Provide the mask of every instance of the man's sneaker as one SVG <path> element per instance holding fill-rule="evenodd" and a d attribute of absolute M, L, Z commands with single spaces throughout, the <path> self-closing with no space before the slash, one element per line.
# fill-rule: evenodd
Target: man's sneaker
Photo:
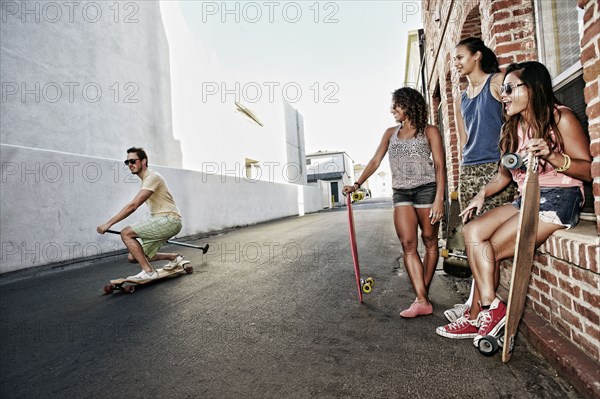
<path fill-rule="evenodd" d="M 504 327 L 506 319 L 506 305 L 496 297 L 488 310 L 482 310 L 479 314 L 477 319 L 479 324 L 479 329 L 478 333 L 474 339 L 473 343 L 475 347 L 478 347 L 479 341 L 482 338 L 488 335 L 494 336 Z"/>
<path fill-rule="evenodd" d="M 439 335 L 450 338 L 457 339 L 473 338 L 477 336 L 478 333 L 477 320 L 469 320 L 468 316 L 463 315 L 453 322 L 444 326 L 438 327 L 435 332 Z"/>
<path fill-rule="evenodd" d="M 163 267 L 164 270 L 172 270 L 181 265 L 182 262 L 184 262 L 184 258 L 182 255 L 178 254 L 175 260 L 170 261 L 170 262 Z"/>
<path fill-rule="evenodd" d="M 416 300 L 409 308 L 404 310 L 400 312 L 400 316 L 406 318 L 413 318 L 422 315 L 431 315 L 433 312 L 433 308 L 431 303 L 427 303 L 427 304 L 419 302 Z"/>
<path fill-rule="evenodd" d="M 453 308 L 444 311 L 444 315 L 447 319 L 451 323 L 455 321 L 469 312 L 470 308 L 467 304 L 455 304 Z"/>
<path fill-rule="evenodd" d="M 144 270 L 141 271 L 141 272 L 135 275 L 127 277 L 127 280 L 138 281 L 144 281 L 157 279 L 159 276 L 158 272 L 156 271 L 149 273 Z"/>

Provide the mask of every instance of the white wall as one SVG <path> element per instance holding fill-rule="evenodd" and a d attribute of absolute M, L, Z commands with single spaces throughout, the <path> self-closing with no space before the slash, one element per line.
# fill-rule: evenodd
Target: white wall
<path fill-rule="evenodd" d="M 0 143 L 110 158 L 115 157 L 131 146 L 143 146 L 152 156 L 150 163 L 181 168 L 181 148 L 172 135 L 169 49 L 161 17 L 159 3 L 155 1 L 129 2 L 79 1 L 75 2 L 17 1 L 1 1 L 2 20 L 0 27 L 0 80 L 2 87 L 0 130 Z"/>
<path fill-rule="evenodd" d="M 1 236 L 0 273 L 57 262 L 62 262 L 113 251 L 123 248 L 117 235 L 99 236 L 94 229 L 115 214 L 140 190 L 140 180 L 129 172 L 121 160 L 113 160 L 52 151 L 2 145 L 2 188 L 0 192 L 0 216 Z M 245 180 L 229 176 L 203 174 L 196 171 L 162 167 L 151 167 L 163 175 L 185 220 L 179 237 L 257 223 L 278 218 L 300 214 L 300 207 L 307 213 L 321 210 L 321 195 L 318 187 Z M 117 229 L 150 216 L 145 205 L 124 221 L 112 228 Z"/>

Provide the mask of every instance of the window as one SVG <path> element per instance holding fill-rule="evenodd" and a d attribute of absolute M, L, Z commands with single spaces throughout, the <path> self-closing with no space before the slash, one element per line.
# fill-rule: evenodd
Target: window
<path fill-rule="evenodd" d="M 554 78 L 564 77 L 565 72 L 572 71 L 574 64 L 579 66 L 574 69 L 580 69 L 580 43 L 583 27 L 583 11 L 578 7 L 576 2 L 560 0 L 537 0 L 536 5 L 536 15 L 538 35 L 538 44 L 540 59 L 548 68 Z"/>
<path fill-rule="evenodd" d="M 583 33 L 583 10 L 578 7 L 576 2 L 560 0 L 537 0 L 535 4 L 536 8 L 536 24 L 538 36 L 538 45 L 540 61 L 545 64 L 553 78 L 554 90 L 558 99 L 576 113 L 582 123 L 584 129 L 588 134 L 588 123 L 585 111 L 583 70 L 580 60 L 580 43 Z M 581 218 L 595 221 L 594 210 L 594 197 L 591 183 L 584 184 L 585 202 Z"/>

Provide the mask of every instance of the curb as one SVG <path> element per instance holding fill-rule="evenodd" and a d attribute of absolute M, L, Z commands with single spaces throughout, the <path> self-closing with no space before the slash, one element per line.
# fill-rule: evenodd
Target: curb
<path fill-rule="evenodd" d="M 559 373 L 563 377 L 586 399 L 600 398 L 600 366 L 580 349 L 561 335 L 554 327 L 529 308 L 526 308 L 519 330 L 527 340 Z"/>

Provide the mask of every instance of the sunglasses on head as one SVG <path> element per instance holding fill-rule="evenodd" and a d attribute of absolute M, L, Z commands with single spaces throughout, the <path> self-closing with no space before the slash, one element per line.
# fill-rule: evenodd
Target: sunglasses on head
<path fill-rule="evenodd" d="M 525 83 L 511 84 L 513 83 L 508 83 L 500 86 L 501 92 L 501 93 L 505 93 L 510 96 L 515 88 L 525 85 Z"/>
<path fill-rule="evenodd" d="M 127 165 L 131 164 L 135 164 L 139 159 L 128 159 L 124 161 L 124 164 Z"/>

